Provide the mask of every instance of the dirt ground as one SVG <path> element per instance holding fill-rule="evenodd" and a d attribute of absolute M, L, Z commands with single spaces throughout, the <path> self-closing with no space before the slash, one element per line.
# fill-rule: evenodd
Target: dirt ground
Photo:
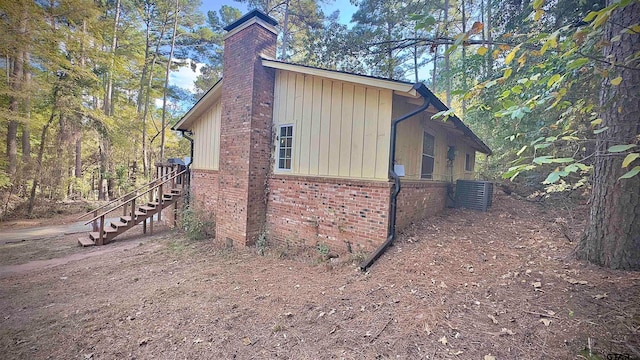
<path fill-rule="evenodd" d="M 151 237 L 132 236 L 101 248 L 77 250 L 64 241 L 75 244 L 75 236 L 50 240 L 50 256 L 59 259 L 57 266 L 24 266 L 34 259 L 15 250 L 10 266 L 5 262 L 10 257 L 0 256 L 5 271 L 0 273 L 0 357 L 4 359 L 230 359 L 276 358 L 297 359 L 605 359 L 616 353 L 640 360 L 640 273 L 605 270 L 575 260 L 572 252 L 585 215 L 579 208 L 556 207 L 558 211 L 500 194 L 488 213 L 454 209 L 412 227 L 364 274 L 356 266 L 363 254 L 354 254 L 323 262 L 314 248 L 302 254 L 289 249 L 270 247 L 263 257 L 254 249 L 225 249 L 214 241 L 189 242 L 178 232 L 169 230 Z M 81 256 L 97 251 L 104 251 L 94 256 Z M 47 257 L 39 252 L 39 261 Z M 22 251 L 30 252 L 28 243 Z M 0 247 L 0 254 L 10 250 Z"/>

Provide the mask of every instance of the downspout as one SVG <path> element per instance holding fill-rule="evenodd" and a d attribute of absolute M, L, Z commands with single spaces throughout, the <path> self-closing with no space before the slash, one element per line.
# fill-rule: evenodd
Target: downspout
<path fill-rule="evenodd" d="M 188 165 L 187 166 L 187 177 L 189 180 L 189 184 L 188 191 L 190 191 L 191 177 L 191 164 L 193 163 L 194 149 L 194 140 L 191 136 L 194 134 L 190 131 L 186 130 L 178 130 L 181 132 L 182 136 L 189 140 L 190 142 L 190 161 Z M 185 199 L 186 204 L 188 205 L 190 197 L 191 196 L 186 196 Z"/>
<path fill-rule="evenodd" d="M 185 130 L 179 130 L 181 133 L 183 137 L 190 141 L 190 160 L 189 165 L 186 166 L 189 168 L 191 167 L 189 166 L 193 163 L 194 147 L 194 140 L 191 136 L 193 133 L 191 131 Z"/>
<path fill-rule="evenodd" d="M 360 266 L 361 270 L 366 271 L 385 251 L 393 242 L 395 238 L 396 222 L 397 200 L 398 195 L 401 189 L 401 185 L 400 178 L 394 170 L 397 138 L 396 140 L 397 125 L 401 122 L 427 109 L 430 104 L 430 97 L 423 83 L 416 83 L 413 87 L 424 100 L 424 102 L 421 106 L 414 110 L 393 120 L 392 119 L 390 138 L 391 142 L 390 146 L 389 165 L 389 177 L 393 179 L 394 183 L 394 188 L 390 195 L 389 216 L 388 235 L 386 241 L 365 260 Z"/>

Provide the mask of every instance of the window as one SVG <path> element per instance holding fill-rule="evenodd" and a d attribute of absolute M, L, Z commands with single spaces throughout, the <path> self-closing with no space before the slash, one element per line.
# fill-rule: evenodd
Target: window
<path fill-rule="evenodd" d="M 473 171 L 474 165 L 474 163 L 471 154 L 467 153 L 465 159 L 465 171 Z"/>
<path fill-rule="evenodd" d="M 278 169 L 283 170 L 292 170 L 292 156 L 293 134 L 293 125 L 283 125 L 279 127 L 278 136 Z"/>
<path fill-rule="evenodd" d="M 421 178 L 426 179 L 433 179 L 434 163 L 435 140 L 434 136 L 424 131 L 423 136 L 422 163 L 421 164 Z"/>

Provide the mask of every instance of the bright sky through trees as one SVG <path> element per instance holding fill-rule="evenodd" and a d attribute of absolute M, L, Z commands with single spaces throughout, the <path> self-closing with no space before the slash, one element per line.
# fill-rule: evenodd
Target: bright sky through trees
<path fill-rule="evenodd" d="M 191 71 L 190 67 L 183 67 L 178 70 L 171 73 L 170 78 L 170 84 L 187 90 L 193 93 L 195 92 L 194 82 L 198 76 L 201 66 L 199 63 L 198 72 Z M 330 0 L 326 3 L 322 4 L 322 10 L 328 15 L 339 9 L 340 13 L 339 22 L 349 26 L 353 13 L 358 9 L 351 4 L 349 0 L 339 0 L 333 1 Z M 222 5 L 228 5 L 239 9 L 243 14 L 247 12 L 246 5 L 232 0 L 217 0 L 211 1 L 203 0 L 200 10 L 205 16 L 208 11 L 218 11 Z"/>

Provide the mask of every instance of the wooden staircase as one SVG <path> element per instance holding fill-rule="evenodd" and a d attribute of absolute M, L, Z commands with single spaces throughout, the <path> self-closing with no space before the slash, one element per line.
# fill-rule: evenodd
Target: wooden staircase
<path fill-rule="evenodd" d="M 93 214 L 93 217 L 84 224 L 92 224 L 92 230 L 87 237 L 82 237 L 78 239 L 79 246 L 105 245 L 112 241 L 117 236 L 139 224 L 143 224 L 143 233 L 147 234 L 147 226 L 152 234 L 154 221 L 162 221 L 162 211 L 174 205 L 173 215 L 174 224 L 177 220 L 177 212 L 180 201 L 188 188 L 188 170 L 184 166 L 170 164 L 168 165 L 158 165 L 157 178 L 125 195 L 106 204 L 82 216 L 81 219 Z M 122 208 L 122 214 L 118 220 L 111 221 L 108 225 L 104 223 L 107 215 Z"/>

